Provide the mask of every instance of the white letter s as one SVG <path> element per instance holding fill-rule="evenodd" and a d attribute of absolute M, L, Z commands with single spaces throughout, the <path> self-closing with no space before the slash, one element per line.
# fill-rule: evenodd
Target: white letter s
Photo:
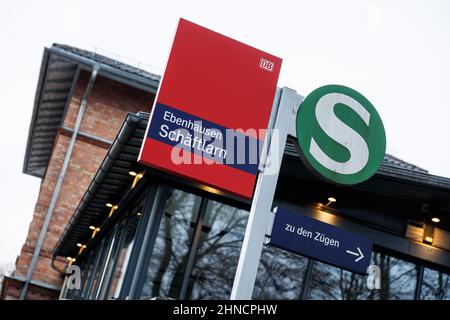
<path fill-rule="evenodd" d="M 317 161 L 328 169 L 341 174 L 353 174 L 358 172 L 365 167 L 369 159 L 369 151 L 368 146 L 364 139 L 353 129 L 340 120 L 334 113 L 334 106 L 338 103 L 342 103 L 349 107 L 360 116 L 367 126 L 369 126 L 370 114 L 359 102 L 347 95 L 338 93 L 329 93 L 320 98 L 316 105 L 315 114 L 318 122 L 323 131 L 331 138 L 349 150 L 350 154 L 350 158 L 344 162 L 338 162 L 328 156 L 320 147 L 317 143 L 314 138 L 311 137 L 310 152 Z"/>

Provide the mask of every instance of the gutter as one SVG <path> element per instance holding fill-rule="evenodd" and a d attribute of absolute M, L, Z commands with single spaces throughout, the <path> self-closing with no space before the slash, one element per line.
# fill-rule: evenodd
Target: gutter
<path fill-rule="evenodd" d="M 29 154 L 31 149 L 31 145 L 33 133 L 38 112 L 38 106 L 41 102 L 42 93 L 44 85 L 47 72 L 46 72 L 50 56 L 48 48 L 44 48 L 44 52 L 41 64 L 37 88 L 36 91 L 33 112 L 31 120 L 29 129 L 26 149 L 23 166 L 22 172 L 26 174 L 30 174 L 35 177 L 42 178 L 40 175 L 33 173 L 29 173 L 28 170 Z"/>
<path fill-rule="evenodd" d="M 99 75 L 104 75 L 108 78 L 116 80 L 120 82 L 140 89 L 155 95 L 159 85 L 159 80 L 153 80 L 118 69 L 106 64 L 90 59 L 60 48 L 52 46 L 49 50 L 50 53 L 56 54 L 67 58 L 89 67 L 92 67 L 99 64 L 101 70 L 99 71 Z"/>
<path fill-rule="evenodd" d="M 36 266 L 42 247 L 54 210 L 65 176 L 78 134 L 90 94 L 100 68 L 100 65 L 94 65 L 92 73 L 84 94 L 77 117 L 69 144 L 56 184 L 45 219 L 41 229 L 39 235 L 33 254 L 31 262 L 20 296 L 20 300 L 25 300 L 27 296 L 29 285 L 32 280 L 32 276 L 35 270 Z"/>

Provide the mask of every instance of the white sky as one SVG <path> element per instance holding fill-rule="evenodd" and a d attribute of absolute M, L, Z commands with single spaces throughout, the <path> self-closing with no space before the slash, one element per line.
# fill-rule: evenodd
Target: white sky
<path fill-rule="evenodd" d="M 289 86 L 304 95 L 325 84 L 340 84 L 350 86 L 365 95 L 378 110 L 385 125 L 389 152 L 405 160 L 425 168 L 434 174 L 450 177 L 450 0 L 412 1 L 316 1 L 229 1 L 44 1 L 0 0 L 0 148 L 2 156 L 0 162 L 0 264 L 14 261 L 25 239 L 39 190 L 40 179 L 22 174 L 22 167 L 43 48 L 57 42 L 91 50 L 97 47 L 155 66 L 161 71 L 165 61 L 178 18 L 182 17 L 283 58 L 283 65 L 278 86 Z"/>

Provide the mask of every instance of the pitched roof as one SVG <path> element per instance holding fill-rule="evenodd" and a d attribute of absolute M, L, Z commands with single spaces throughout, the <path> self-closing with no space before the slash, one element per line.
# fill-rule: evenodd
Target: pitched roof
<path fill-rule="evenodd" d="M 394 156 L 389 154 L 385 154 L 384 160 L 384 164 L 387 165 L 391 165 L 413 171 L 428 173 L 428 170 L 426 170 L 415 165 L 400 159 Z"/>
<path fill-rule="evenodd" d="M 23 167 L 23 172 L 40 178 L 44 176 L 52 150 L 57 128 L 61 125 L 75 85 L 77 81 L 80 70 L 91 71 L 94 65 L 100 65 L 99 75 L 106 77 L 149 92 L 155 93 L 159 84 L 160 76 L 131 66 L 98 54 L 61 44 L 55 44 L 50 48 L 45 48 L 43 55 L 32 115 Z"/>

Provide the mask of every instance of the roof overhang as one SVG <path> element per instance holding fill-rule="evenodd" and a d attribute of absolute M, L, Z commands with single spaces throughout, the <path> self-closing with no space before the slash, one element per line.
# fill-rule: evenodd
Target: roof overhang
<path fill-rule="evenodd" d="M 151 93 L 156 93 L 159 83 L 160 77 L 98 54 L 64 45 L 55 44 L 50 48 L 45 48 L 43 55 L 32 115 L 23 167 L 23 173 L 42 178 L 45 174 L 51 154 L 56 136 L 57 129 L 61 126 L 75 86 L 81 70 L 91 72 L 95 64 L 100 66 L 99 75 Z"/>

